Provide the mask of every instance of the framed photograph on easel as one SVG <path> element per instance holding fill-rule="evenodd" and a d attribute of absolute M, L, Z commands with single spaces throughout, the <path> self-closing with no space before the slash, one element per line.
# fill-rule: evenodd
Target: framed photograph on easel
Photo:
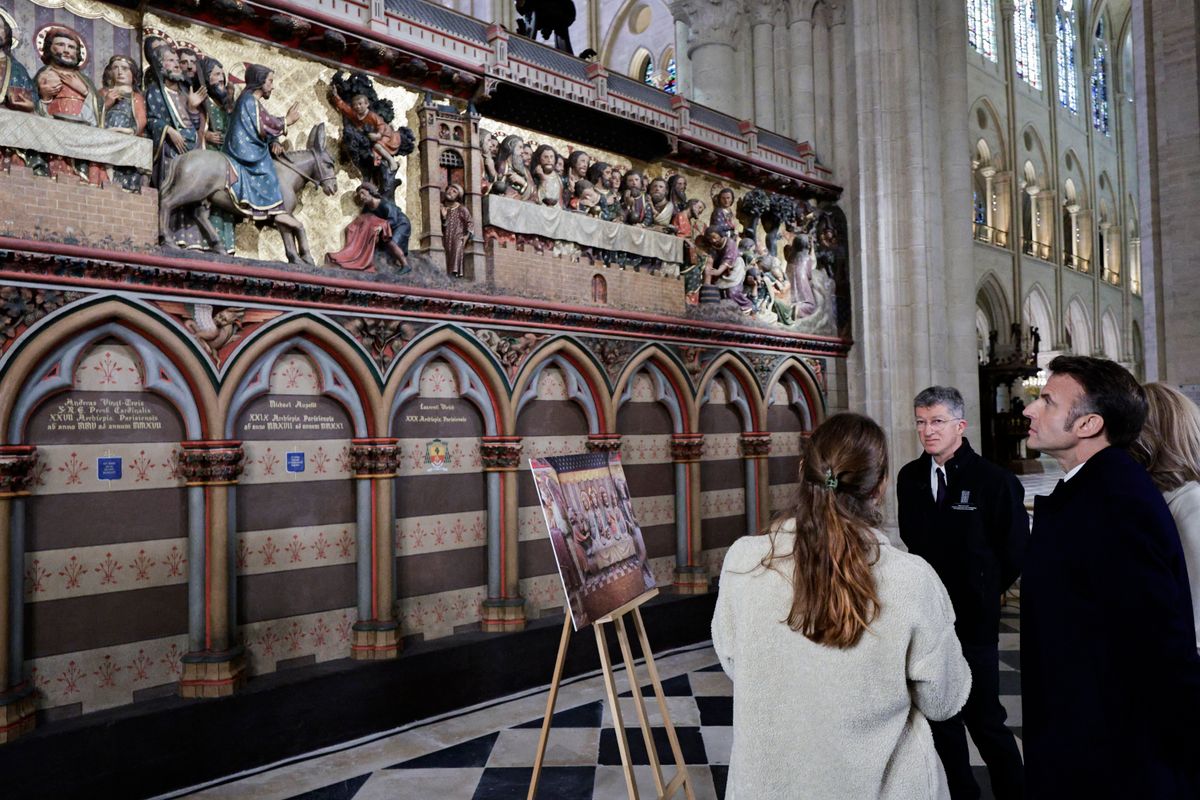
<path fill-rule="evenodd" d="M 575 630 L 583 628 L 653 588 L 655 581 L 648 564 L 645 545 L 633 511 L 630 493 L 618 453 L 590 453 L 577 455 L 530 459 L 530 465 Z"/>

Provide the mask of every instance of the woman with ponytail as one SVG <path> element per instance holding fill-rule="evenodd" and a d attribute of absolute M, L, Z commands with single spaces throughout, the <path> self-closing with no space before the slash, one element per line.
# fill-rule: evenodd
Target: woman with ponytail
<path fill-rule="evenodd" d="M 944 720 L 958 712 L 969 695 L 970 674 L 954 630 L 954 615 L 944 587 L 926 561 L 895 549 L 877 529 L 888 469 L 885 436 L 874 420 L 846 412 L 832 417 L 814 431 L 800 464 L 798 499 L 791 519 L 778 521 L 763 535 L 742 538 L 731 547 L 724 562 L 713 623 L 713 646 L 734 685 L 734 721 L 726 800 L 902 798 L 906 800 L 950 797 L 926 719 Z"/>

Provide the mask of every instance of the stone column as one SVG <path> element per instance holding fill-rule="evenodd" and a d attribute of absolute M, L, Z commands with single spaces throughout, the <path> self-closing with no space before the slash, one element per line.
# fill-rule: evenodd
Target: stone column
<path fill-rule="evenodd" d="M 758 126 L 770 130 L 775 130 L 775 65 L 774 42 L 774 6 L 761 0 L 750 0 L 746 7 L 752 28 L 753 85 L 754 107 L 754 120 Z"/>
<path fill-rule="evenodd" d="M 790 55 L 792 67 L 792 124 L 791 136 L 798 141 L 812 143 L 814 136 L 813 40 L 812 3 L 793 0 L 790 8 L 791 20 L 789 31 L 791 40 Z"/>
<path fill-rule="evenodd" d="M 1011 227 L 1011 207 L 1012 171 L 995 172 L 990 182 L 993 195 L 990 201 L 989 210 L 989 218 L 994 229 L 993 234 L 993 244 L 1004 247 L 1010 247 Z"/>
<path fill-rule="evenodd" d="M 24 680 L 23 671 L 24 654 L 23 635 L 24 603 L 24 498 L 30 494 L 37 458 L 36 447 L 29 445 L 0 446 L 0 744 L 8 743 L 33 730 L 35 726 L 36 692 L 32 684 Z"/>
<path fill-rule="evenodd" d="M 841 0 L 831 0 L 829 7 L 830 83 L 831 100 L 830 105 L 831 120 L 830 140 L 823 148 L 827 156 L 826 165 L 840 175 L 850 159 L 847 150 L 850 140 L 848 136 L 850 107 L 844 100 L 849 92 L 849 83 L 852 72 L 849 56 L 848 29 L 846 23 L 846 11 L 845 2 Z"/>
<path fill-rule="evenodd" d="M 482 629 L 486 632 L 503 632 L 523 629 L 525 625 L 524 599 L 520 596 L 518 557 L 519 504 L 517 489 L 518 472 L 521 462 L 522 436 L 488 436 L 481 439 L 481 458 L 488 480 L 488 597 L 483 604 Z"/>
<path fill-rule="evenodd" d="M 849 405 L 881 421 L 895 464 L 903 463 L 919 453 L 911 411 L 912 397 L 930 383 L 956 385 L 963 391 L 968 415 L 977 422 L 979 410 L 977 352 L 973 310 L 976 298 L 975 274 L 962 266 L 972 263 L 971 229 L 963 220 L 971 204 L 968 124 L 966 20 L 961 0 L 904 0 L 898 3 L 850 3 L 847 8 L 853 52 L 853 107 L 847 132 L 857 159 L 845 175 L 845 204 L 855 210 L 850 246 L 855 345 L 846 364 Z M 884 517 L 894 523 L 894 495 L 889 495 Z"/>
<path fill-rule="evenodd" d="M 236 485 L 244 466 L 243 442 L 232 440 L 194 440 L 181 443 L 180 466 L 186 481 L 189 517 L 189 650 L 182 658 L 182 674 L 179 687 L 180 695 L 189 698 L 209 698 L 232 695 L 245 681 L 244 647 L 236 641 Z"/>
<path fill-rule="evenodd" d="M 671 453 L 675 471 L 676 564 L 675 575 L 675 588 L 679 594 L 702 594 L 708 592 L 708 579 L 706 567 L 700 564 L 702 519 L 700 500 L 700 461 L 704 447 L 704 435 L 699 433 L 679 433 L 671 435 Z"/>
<path fill-rule="evenodd" d="M 737 69 L 736 42 L 740 20 L 738 4 L 714 0 L 673 0 L 669 6 L 675 19 L 685 22 L 690 30 L 687 55 L 691 63 L 692 77 L 691 96 L 696 102 L 739 117 L 739 103 L 743 77 Z"/>
<path fill-rule="evenodd" d="M 1043 260 L 1054 261 L 1055 247 L 1061 247 L 1062 243 L 1056 242 L 1054 237 L 1055 227 L 1054 222 L 1058 215 L 1056 194 L 1049 190 L 1040 190 L 1034 195 L 1031 191 L 1031 206 L 1034 210 L 1038 244 L 1036 255 Z"/>
<path fill-rule="evenodd" d="M 395 613 L 397 590 L 394 585 L 395 527 L 394 481 L 400 458 L 396 438 L 363 438 L 351 440 L 350 463 L 356 485 L 357 515 L 357 619 L 352 629 L 351 657 L 357 660 L 379 660 L 395 658 L 400 650 L 400 632 Z"/>
<path fill-rule="evenodd" d="M 680 97 L 693 98 L 693 81 L 691 63 L 689 52 L 689 31 L 686 22 L 677 18 L 674 22 L 674 31 L 676 70 L 676 95 Z"/>
<path fill-rule="evenodd" d="M 742 433 L 739 439 L 739 448 L 745 465 L 746 497 L 745 509 L 747 529 L 747 535 L 753 535 L 765 529 L 770 515 L 768 460 L 771 447 L 771 432 L 754 431 Z"/>

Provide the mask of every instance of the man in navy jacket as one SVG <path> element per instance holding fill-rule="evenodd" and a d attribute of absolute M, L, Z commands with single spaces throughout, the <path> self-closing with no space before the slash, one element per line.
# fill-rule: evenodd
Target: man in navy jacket
<path fill-rule="evenodd" d="M 931 722 L 935 746 L 945 768 L 952 800 L 977 800 L 981 794 L 969 761 L 966 733 L 967 729 L 987 766 L 994 797 L 998 800 L 1020 800 L 1024 794 L 1021 756 L 1012 733 L 1005 725 L 1006 711 L 999 701 L 998 639 L 1001 595 L 1018 577 L 1030 526 L 1023 503 L 1024 489 L 1012 474 L 975 453 L 965 438 L 964 400 L 956 388 L 935 386 L 925 389 L 914 400 L 915 422 L 924 453 L 901 469 L 897 482 L 899 534 L 910 551 L 928 561 L 945 585 L 955 612 L 955 629 L 972 673 L 972 691 L 961 713 L 944 722 Z"/>
<path fill-rule="evenodd" d="M 1024 749 L 1028 798 L 1076 798 L 1200 798 L 1200 658 L 1197 654 L 1187 574 L 1177 530 L 1164 501 L 1147 474 L 1124 450 L 1139 434 L 1147 412 L 1144 392 L 1127 370 L 1110 361 L 1080 356 L 1059 356 L 1049 364 L 1050 376 L 1040 397 L 1023 412 L 1032 421 L 1028 445 L 1054 457 L 1067 474 L 1049 497 L 1038 497 L 1022 585 L 1021 645 Z"/>

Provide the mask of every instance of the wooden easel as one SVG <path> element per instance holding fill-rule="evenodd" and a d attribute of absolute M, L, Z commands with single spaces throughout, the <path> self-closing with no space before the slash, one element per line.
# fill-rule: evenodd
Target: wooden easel
<path fill-rule="evenodd" d="M 695 800 L 692 783 L 683 757 L 676 732 L 670 719 L 662 686 L 653 658 L 640 612 L 640 606 L 658 594 L 658 589 L 654 588 L 618 608 L 606 616 L 594 621 L 593 625 L 606 693 L 611 711 L 629 800 L 639 800 L 628 743 L 621 714 L 617 689 L 603 624 L 610 623 L 614 626 L 626 669 L 655 782 L 657 800 L 671 799 L 682 786 L 687 800 Z M 665 785 L 644 700 L 640 688 L 625 623 L 626 616 L 631 618 L 639 641 L 677 769 L 675 777 Z M 569 642 L 573 627 L 569 611 L 565 617 L 545 715 L 537 748 L 527 800 L 535 799 Z"/>

